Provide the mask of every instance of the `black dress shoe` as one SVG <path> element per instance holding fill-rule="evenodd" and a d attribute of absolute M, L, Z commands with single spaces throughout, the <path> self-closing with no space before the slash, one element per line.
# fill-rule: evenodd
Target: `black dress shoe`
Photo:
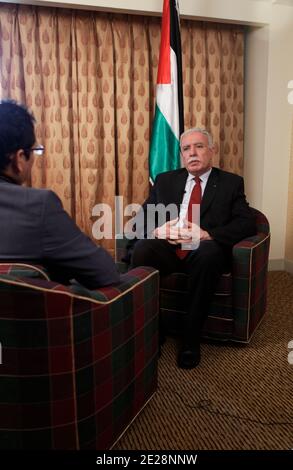
<path fill-rule="evenodd" d="M 179 368 L 190 369 L 194 368 L 199 364 L 200 360 L 200 349 L 192 349 L 188 350 L 181 350 L 178 355 L 178 366 Z"/>

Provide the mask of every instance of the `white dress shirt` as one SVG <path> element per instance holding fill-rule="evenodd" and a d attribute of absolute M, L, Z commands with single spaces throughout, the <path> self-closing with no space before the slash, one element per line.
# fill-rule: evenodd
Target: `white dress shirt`
<path fill-rule="evenodd" d="M 186 182 L 183 199 L 181 205 L 180 204 L 179 220 L 177 225 L 180 227 L 184 227 L 184 220 L 185 220 L 187 216 L 188 206 L 192 191 L 195 185 L 194 175 L 193 175 L 189 173 Z M 209 170 L 200 176 L 201 192 L 202 196 L 202 198 L 204 193 L 208 179 L 212 170 L 211 167 Z"/>

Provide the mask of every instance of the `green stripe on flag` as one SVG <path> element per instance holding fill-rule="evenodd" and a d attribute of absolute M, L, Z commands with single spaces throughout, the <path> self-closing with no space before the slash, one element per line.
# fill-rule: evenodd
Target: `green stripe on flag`
<path fill-rule="evenodd" d="M 150 156 L 149 161 L 150 173 L 150 177 L 153 182 L 158 174 L 167 171 L 177 169 L 181 167 L 180 160 L 180 149 L 179 142 L 167 121 L 156 104 L 155 116 L 153 126 L 153 130 L 150 148 Z"/>

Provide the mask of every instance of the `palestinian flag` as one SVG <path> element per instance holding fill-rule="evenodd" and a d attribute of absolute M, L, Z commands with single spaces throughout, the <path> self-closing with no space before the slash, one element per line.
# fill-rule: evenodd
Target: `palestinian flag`
<path fill-rule="evenodd" d="M 179 168 L 181 167 L 180 158 L 179 138 L 184 129 L 183 110 L 182 71 L 181 44 L 179 24 L 178 5 L 177 0 L 164 0 L 162 23 L 160 54 L 157 80 L 156 99 L 156 106 L 151 139 L 149 160 L 150 174 L 151 183 L 159 173 Z"/>

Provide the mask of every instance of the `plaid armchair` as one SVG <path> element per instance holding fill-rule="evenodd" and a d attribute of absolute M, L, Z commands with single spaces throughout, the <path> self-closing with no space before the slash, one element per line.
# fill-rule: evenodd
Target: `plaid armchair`
<path fill-rule="evenodd" d="M 244 239 L 233 247 L 232 271 L 222 275 L 211 303 L 209 314 L 204 326 L 202 336 L 207 338 L 236 341 L 245 343 L 249 342 L 255 330 L 260 323 L 266 311 L 268 262 L 270 239 L 269 224 L 267 218 L 258 210 L 251 208 L 256 218 L 257 235 Z M 186 275 L 182 273 L 175 273 L 161 278 L 160 289 L 160 321 L 163 332 L 170 334 L 175 334 L 180 330 L 181 316 L 185 314 L 185 308 L 187 295 L 186 290 Z M 119 261 L 125 253 L 126 240 L 117 240 L 117 249 L 116 253 Z"/>
<path fill-rule="evenodd" d="M 50 282 L 41 267 L 27 265 L 0 264 L 0 337 L 2 362 L 0 366 L 0 449 L 109 449 L 152 396 L 157 386 L 158 322 L 158 272 L 151 268 L 137 268 L 124 275 L 120 284 L 91 291 L 76 284 L 69 287 Z"/>

